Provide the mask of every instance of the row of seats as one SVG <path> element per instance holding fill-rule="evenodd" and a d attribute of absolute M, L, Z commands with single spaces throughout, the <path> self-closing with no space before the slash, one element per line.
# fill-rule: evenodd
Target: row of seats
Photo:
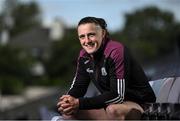
<path fill-rule="evenodd" d="M 153 81 L 150 81 L 150 83 L 154 91 L 157 98 L 155 103 L 146 103 L 144 106 L 145 111 L 142 115 L 142 119 L 145 120 L 179 120 L 180 118 L 180 81 L 180 77 L 168 77 L 170 78 L 165 78 Z"/>
<path fill-rule="evenodd" d="M 150 82 L 153 89 L 155 93 L 157 98 L 156 102 L 159 103 L 180 103 L 180 77 L 168 77 L 170 78 L 165 78 L 153 81 Z"/>

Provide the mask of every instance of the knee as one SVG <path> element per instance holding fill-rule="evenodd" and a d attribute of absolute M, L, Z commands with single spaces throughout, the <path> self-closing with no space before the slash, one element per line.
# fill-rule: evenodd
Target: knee
<path fill-rule="evenodd" d="M 125 115 L 124 111 L 119 108 L 115 105 L 110 105 L 106 108 L 106 112 L 109 118 L 110 117 L 112 119 L 125 119 Z M 124 109 L 123 106 L 122 109 Z"/>

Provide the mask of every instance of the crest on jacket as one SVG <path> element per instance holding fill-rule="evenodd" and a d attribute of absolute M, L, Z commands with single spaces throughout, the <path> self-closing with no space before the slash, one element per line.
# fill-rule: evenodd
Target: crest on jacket
<path fill-rule="evenodd" d="M 102 76 L 106 76 L 107 74 L 105 67 L 103 67 L 102 66 L 101 71 Z"/>

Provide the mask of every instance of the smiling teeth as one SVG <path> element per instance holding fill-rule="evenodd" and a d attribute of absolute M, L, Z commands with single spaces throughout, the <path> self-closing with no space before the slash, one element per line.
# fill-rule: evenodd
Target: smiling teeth
<path fill-rule="evenodd" d="M 92 43 L 88 43 L 87 46 L 94 46 L 96 44 L 94 43 L 90 42 Z"/>

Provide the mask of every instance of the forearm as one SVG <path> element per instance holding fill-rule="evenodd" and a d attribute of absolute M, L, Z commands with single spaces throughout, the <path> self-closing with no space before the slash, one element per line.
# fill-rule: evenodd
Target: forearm
<path fill-rule="evenodd" d="M 79 98 L 79 109 L 98 109 L 103 108 L 112 103 L 121 103 L 123 101 L 123 97 L 122 97 L 115 92 L 104 92 L 106 93 L 93 97 L 88 98 L 82 97 L 84 98 Z"/>
<path fill-rule="evenodd" d="M 76 98 L 83 97 L 85 94 L 87 90 L 87 87 L 85 86 L 74 86 L 74 87 L 70 89 L 67 93 L 67 94 L 72 96 Z"/>

